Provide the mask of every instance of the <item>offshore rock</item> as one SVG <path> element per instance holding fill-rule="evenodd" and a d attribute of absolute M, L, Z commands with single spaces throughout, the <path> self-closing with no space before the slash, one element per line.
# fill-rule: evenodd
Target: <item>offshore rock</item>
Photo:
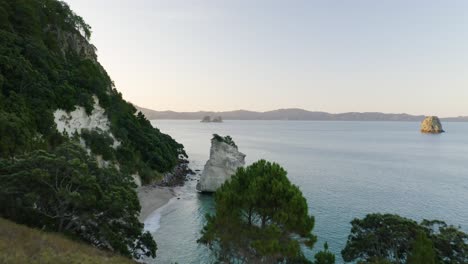
<path fill-rule="evenodd" d="M 245 165 L 245 154 L 239 152 L 237 146 L 235 145 L 230 137 L 222 138 L 222 137 L 216 135 L 211 141 L 210 158 L 206 163 L 203 171 L 200 177 L 200 181 L 197 185 L 197 190 L 204 192 L 215 192 L 225 181 L 230 179 L 237 169 Z M 228 138 L 228 141 L 224 140 Z"/>
<path fill-rule="evenodd" d="M 419 130 L 423 133 L 431 133 L 436 134 L 445 132 L 442 128 L 441 122 L 437 116 L 429 116 L 424 119 L 421 124 L 421 129 Z"/>

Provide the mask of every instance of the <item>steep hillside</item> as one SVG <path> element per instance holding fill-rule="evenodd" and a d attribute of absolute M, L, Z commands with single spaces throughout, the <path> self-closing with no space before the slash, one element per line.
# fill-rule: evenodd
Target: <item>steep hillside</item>
<path fill-rule="evenodd" d="M 140 207 L 134 188 L 134 178 L 148 183 L 175 166 L 184 153 L 183 146 L 151 126 L 150 122 L 129 103 L 125 101 L 102 66 L 98 62 L 94 46 L 90 44 L 91 28 L 62 1 L 52 0 L 11 0 L 0 2 L 0 216 L 22 223 L 68 234 L 101 248 L 117 251 L 124 255 L 137 258 L 141 255 L 155 256 L 156 245 L 149 233 L 143 233 L 143 227 L 137 218 Z"/>
<path fill-rule="evenodd" d="M 136 263 L 128 259 L 108 252 L 102 251 L 79 242 L 71 240 L 59 234 L 49 233 L 19 225 L 7 220 L 0 218 L 0 263 L 20 264 L 27 263 L 31 264 L 38 263 L 61 263 L 66 264 L 71 263 L 94 264 L 106 263 L 125 264 Z"/>
<path fill-rule="evenodd" d="M 0 2 L 0 118 L 2 143 L 0 149 L 0 157 L 9 158 L 38 148 L 52 149 L 66 140 L 54 121 L 54 113 L 59 109 L 65 112 L 77 111 L 90 115 L 96 107 L 102 107 L 109 121 L 108 128 L 115 138 L 121 142 L 120 148 L 115 148 L 112 156 L 128 173 L 139 172 L 146 181 L 152 180 L 151 170 L 162 171 L 168 170 L 176 164 L 178 155 L 182 153 L 182 146 L 169 137 L 152 128 L 143 115 L 137 115 L 134 107 L 122 99 L 122 95 L 116 90 L 110 78 L 97 60 L 94 46 L 89 43 L 90 27 L 78 16 L 71 11 L 66 4 L 55 0 L 16 0 Z M 97 127 L 89 127 L 100 135 L 104 133 Z"/>

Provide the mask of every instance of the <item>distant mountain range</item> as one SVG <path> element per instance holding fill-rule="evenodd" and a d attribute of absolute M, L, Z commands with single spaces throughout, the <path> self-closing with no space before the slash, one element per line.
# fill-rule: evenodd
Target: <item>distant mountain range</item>
<path fill-rule="evenodd" d="M 353 112 L 334 114 L 325 112 L 309 111 L 302 109 L 293 108 L 285 109 L 281 109 L 263 112 L 257 112 L 253 111 L 241 110 L 218 112 L 207 111 L 189 112 L 159 111 L 149 109 L 141 107 L 134 106 L 139 110 L 149 119 L 167 119 L 190 120 L 201 120 L 206 116 L 212 116 L 210 117 L 220 116 L 225 120 L 288 120 L 333 121 L 422 121 L 426 117 L 422 115 L 396 114 L 391 114 L 376 112 Z M 441 118 L 442 121 L 461 122 L 468 122 L 468 116 Z"/>

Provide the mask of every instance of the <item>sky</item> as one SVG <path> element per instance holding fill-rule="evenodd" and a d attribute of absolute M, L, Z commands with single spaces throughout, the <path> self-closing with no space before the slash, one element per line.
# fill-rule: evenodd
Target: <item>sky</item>
<path fill-rule="evenodd" d="M 158 110 L 191 111 L 219 111 L 243 109 L 261 111 L 283 108 L 301 108 L 313 111 L 340 112 L 377 112 L 451 116 L 468 115 L 468 1 L 462 0 L 352 0 L 282 0 L 65 0 L 92 28 L 91 42 L 98 48 L 98 59 L 105 68 L 126 100 L 140 106 Z"/>

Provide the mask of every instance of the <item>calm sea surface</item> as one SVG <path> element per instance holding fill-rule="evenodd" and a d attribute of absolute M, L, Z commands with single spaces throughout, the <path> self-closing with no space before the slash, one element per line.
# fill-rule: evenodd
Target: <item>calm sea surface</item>
<path fill-rule="evenodd" d="M 371 122 L 229 121 L 217 124 L 194 121 L 178 121 L 156 120 L 151 123 L 184 145 L 193 169 L 201 170 L 209 156 L 210 142 L 213 133 L 232 136 L 241 151 L 247 155 L 246 162 L 250 164 L 261 158 L 280 163 L 288 172 L 288 176 L 293 183 L 299 186 L 307 200 L 311 213 L 317 218 L 313 232 L 320 238 L 315 249 L 321 249 L 325 240 L 337 255 L 337 264 L 342 262 L 340 254 L 350 230 L 350 221 L 356 217 L 364 217 L 367 213 L 378 212 L 394 213 L 417 220 L 428 219 L 440 219 L 468 231 L 468 123 L 444 123 L 446 133 L 439 135 L 419 134 L 419 122 Z M 178 190 L 180 196 L 171 200 L 169 204 L 152 214 L 145 223 L 145 227 L 152 232 L 158 244 L 157 259 L 147 261 L 153 263 L 214 263 L 209 249 L 196 243 L 206 213 L 213 209 L 212 196 L 199 194 L 195 191 L 196 177 Z M 312 260 L 314 251 L 307 251 L 306 255 Z"/>

